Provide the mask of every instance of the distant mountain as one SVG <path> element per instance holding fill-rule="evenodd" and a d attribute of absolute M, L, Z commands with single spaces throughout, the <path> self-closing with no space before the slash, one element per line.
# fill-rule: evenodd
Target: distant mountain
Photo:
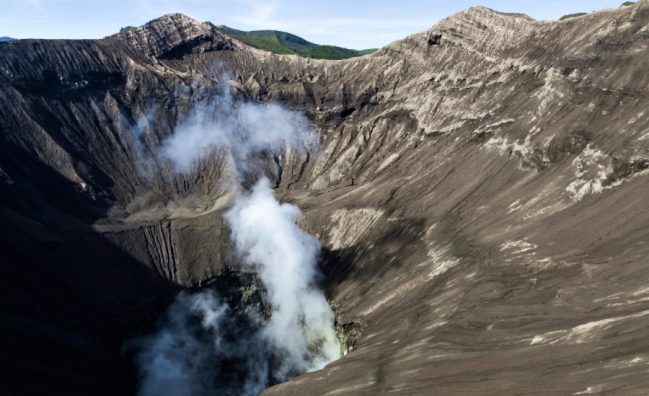
<path fill-rule="evenodd" d="M 376 49 L 357 50 L 327 45 L 319 45 L 308 41 L 296 35 L 285 32 L 272 30 L 244 31 L 236 29 L 223 25 L 215 25 L 210 22 L 206 22 L 211 26 L 223 33 L 229 36 L 237 39 L 251 46 L 280 54 L 294 54 L 306 57 L 321 59 L 345 59 L 359 56 L 374 52 Z"/>
<path fill-rule="evenodd" d="M 16 39 L 9 37 L 3 36 L 1 37 L 0 38 L 0 42 L 6 42 L 15 41 Z"/>

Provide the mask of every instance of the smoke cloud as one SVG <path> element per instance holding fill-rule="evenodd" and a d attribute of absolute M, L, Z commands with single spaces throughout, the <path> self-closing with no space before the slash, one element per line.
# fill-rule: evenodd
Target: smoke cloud
<path fill-rule="evenodd" d="M 274 197 L 269 181 L 264 178 L 255 185 L 251 193 L 240 195 L 226 215 L 226 220 L 231 229 L 235 248 L 249 268 L 259 274 L 273 309 L 270 319 L 261 332 L 263 337 L 286 355 L 278 370 L 278 376 L 286 378 L 292 373 L 302 372 L 321 368 L 327 363 L 339 357 L 340 347 L 333 328 L 334 316 L 325 298 L 315 283 L 317 275 L 317 258 L 320 248 L 318 240 L 302 231 L 295 222 L 301 214 L 297 207 L 287 204 L 280 204 Z"/>
<path fill-rule="evenodd" d="M 263 327 L 262 317 L 221 300 L 213 290 L 205 290 L 198 293 L 181 293 L 169 308 L 157 333 L 135 341 L 135 347 L 139 352 L 136 358 L 141 377 L 138 395 L 146 396 L 211 396 L 215 395 L 238 396 L 258 395 L 271 383 L 276 382 L 269 368 L 273 350 L 259 335 L 259 329 Z"/>
<path fill-rule="evenodd" d="M 206 105 L 196 105 L 189 115 L 161 145 L 157 155 L 172 164 L 178 173 L 191 172 L 203 159 L 220 152 L 226 154 L 232 171 L 236 199 L 224 218 L 230 228 L 234 251 L 241 261 L 243 274 L 259 281 L 259 288 L 233 279 L 218 292 L 207 290 L 196 293 L 181 293 L 162 319 L 155 333 L 132 343 L 140 373 L 139 395 L 258 395 L 267 387 L 308 371 L 319 369 L 340 356 L 340 346 L 334 330 L 334 315 L 317 284 L 320 275 L 317 266 L 320 244 L 317 239 L 301 230 L 296 223 L 301 215 L 298 207 L 277 201 L 268 178 L 260 177 L 249 192 L 240 185 L 241 174 L 249 174 L 249 167 L 265 153 L 278 155 L 288 148 L 304 151 L 316 148 L 318 140 L 305 116 L 274 104 L 236 103 L 229 92 Z"/>
<path fill-rule="evenodd" d="M 191 113 L 176 129 L 173 135 L 164 141 L 160 151 L 161 157 L 170 160 L 174 165 L 177 172 L 184 173 L 191 171 L 201 160 L 223 148 L 231 157 L 231 164 L 236 172 L 245 170 L 258 153 L 265 151 L 277 154 L 289 147 L 298 150 L 310 150 L 317 147 L 318 140 L 304 114 L 287 110 L 275 103 L 265 104 L 249 102 L 236 102 L 226 86 L 226 93 L 212 100 L 207 104 L 197 104 Z"/>

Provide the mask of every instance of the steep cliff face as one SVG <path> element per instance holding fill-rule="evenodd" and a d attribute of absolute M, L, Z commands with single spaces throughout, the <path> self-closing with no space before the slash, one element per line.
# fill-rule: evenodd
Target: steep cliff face
<path fill-rule="evenodd" d="M 368 56 L 341 61 L 323 61 L 277 55 L 250 48 L 182 15 L 167 15 L 140 28 L 98 41 L 21 41 L 4 44 L 0 62 L 0 183 L 3 251 L 8 253 L 3 270 L 3 326 L 13 330 L 1 339 L 10 354 L 4 372 L 23 373 L 28 363 L 47 384 L 80 393 L 94 386 L 97 393 L 128 393 L 132 390 L 115 345 L 131 329 L 146 323 L 178 286 L 199 286 L 234 264 L 221 214 L 230 201 L 222 186 L 226 176 L 224 159 L 214 155 L 191 174 L 178 176 L 165 163 L 154 163 L 153 172 L 143 174 L 141 150 L 154 150 L 192 108 L 218 95 L 225 78 L 239 99 L 277 102 L 306 112 L 321 137 L 320 151 L 310 156 L 287 153 L 259 169 L 273 178 L 280 196 L 305 210 L 303 226 L 324 241 L 323 267 L 328 276 L 327 291 L 343 321 L 363 324 L 355 350 L 326 369 L 267 390 L 269 394 L 341 394 L 484 392 L 603 392 L 642 393 L 646 388 L 648 293 L 645 283 L 649 217 L 646 206 L 649 160 L 649 76 L 649 1 L 635 5 L 560 22 L 539 22 L 523 16 L 474 7 Z M 3 380 L 8 390 L 27 389 L 28 379 L 20 374 Z M 156 128 L 142 140 L 136 132 L 141 118 L 151 119 Z M 64 365 L 55 365 L 42 354 L 53 359 L 70 350 Z"/>

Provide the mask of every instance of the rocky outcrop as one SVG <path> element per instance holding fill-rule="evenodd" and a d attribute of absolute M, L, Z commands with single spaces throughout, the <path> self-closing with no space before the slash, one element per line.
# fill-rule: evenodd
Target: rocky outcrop
<path fill-rule="evenodd" d="M 3 338 L 3 344 L 25 345 L 36 335 L 58 339 L 57 352 L 75 345 L 66 336 L 82 321 L 85 327 L 73 340 L 88 340 L 99 325 L 95 317 L 117 315 L 119 305 L 133 306 L 133 315 L 94 333 L 101 339 L 115 339 L 137 325 L 140 312 L 151 312 L 178 287 L 203 285 L 233 264 L 220 214 L 229 205 L 221 186 L 226 171 L 218 155 L 190 175 L 178 176 L 162 164 L 153 164 L 153 173 L 143 177 L 138 150 L 155 148 L 192 106 L 210 99 L 228 72 L 233 91 L 242 99 L 279 102 L 308 114 L 321 137 L 320 152 L 306 157 L 289 153 L 259 169 L 275 177 L 278 195 L 304 209 L 303 227 L 324 240 L 323 267 L 328 276 L 326 288 L 343 323 L 364 324 L 353 351 L 323 370 L 267 390 L 267 394 L 510 393 L 645 393 L 647 352 L 641 341 L 647 336 L 646 242 L 649 222 L 646 206 L 649 119 L 647 113 L 649 82 L 647 75 L 649 1 L 631 6 L 559 22 L 534 21 L 526 16 L 473 8 L 445 19 L 428 31 L 400 40 L 368 56 L 341 61 L 322 61 L 267 53 L 246 46 L 182 15 L 168 15 L 137 29 L 98 41 L 21 41 L 4 44 L 0 62 L 0 140 L 2 242 L 9 260 L 2 278 L 8 285 L 3 311 L 16 336 Z M 108 346 L 88 346 L 81 362 L 91 362 L 83 378 L 104 378 L 120 361 Z M 35 297 L 29 308 L 49 314 L 18 321 L 17 313 L 26 311 L 19 284 L 34 285 L 42 299 L 57 301 L 64 292 L 55 285 L 70 284 L 69 304 L 53 308 Z M 155 132 L 135 141 L 132 130 L 155 108 Z M 21 373 L 25 359 L 14 346 L 4 372 Z M 129 393 L 127 375 L 109 380 L 121 385 L 94 393 Z M 38 366 L 45 382 L 56 383 L 57 373 L 45 364 Z M 118 302 L 107 284 L 129 290 Z M 90 359 L 98 350 L 110 357 L 102 361 Z M 88 294 L 100 305 L 89 305 Z"/>
<path fill-rule="evenodd" d="M 159 59 L 178 59 L 188 54 L 215 51 L 232 51 L 243 48 L 241 44 L 224 35 L 210 25 L 200 23 L 182 14 L 170 14 L 154 20 L 140 27 L 119 33 L 111 38 L 124 42 L 137 51 Z"/>

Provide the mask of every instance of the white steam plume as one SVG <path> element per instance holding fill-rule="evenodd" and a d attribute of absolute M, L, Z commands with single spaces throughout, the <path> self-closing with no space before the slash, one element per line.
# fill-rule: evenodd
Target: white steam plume
<path fill-rule="evenodd" d="M 276 154 L 289 147 L 299 150 L 308 150 L 316 147 L 318 142 L 317 136 L 312 132 L 309 122 L 303 114 L 287 110 L 277 104 L 241 103 L 235 102 L 227 90 L 224 95 L 210 101 L 208 105 L 197 105 L 191 114 L 175 129 L 174 134 L 164 141 L 160 151 L 161 156 L 171 161 L 179 173 L 189 172 L 204 158 L 221 149 L 225 149 L 231 156 L 235 171 L 245 170 L 253 156 L 263 151 L 269 151 Z"/>
<path fill-rule="evenodd" d="M 140 395 L 257 395 L 267 386 L 304 372 L 319 369 L 340 356 L 340 346 L 334 330 L 334 315 L 316 282 L 319 275 L 317 260 L 320 248 L 318 240 L 302 231 L 295 222 L 301 214 L 296 206 L 278 203 L 268 180 L 263 176 L 248 193 L 238 183 L 243 173 L 253 174 L 248 167 L 264 153 L 278 155 L 287 148 L 303 151 L 316 147 L 318 140 L 305 116 L 274 104 L 236 103 L 229 93 L 205 105 L 196 105 L 190 114 L 161 145 L 156 155 L 171 162 L 178 173 L 190 172 L 205 158 L 219 151 L 225 152 L 234 173 L 237 193 L 233 206 L 225 215 L 236 252 L 243 262 L 243 271 L 255 273 L 263 287 L 263 295 L 271 309 L 270 317 L 262 318 L 259 312 L 237 309 L 207 291 L 191 295 L 182 293 L 170 308 L 162 325 L 156 333 L 139 341 L 137 359 L 141 377 Z"/>
<path fill-rule="evenodd" d="M 143 396 L 165 395 L 190 396 L 198 394 L 196 387 L 202 386 L 201 375 L 196 369 L 206 358 L 205 354 L 209 352 L 196 336 L 188 328 L 188 319 L 191 314 L 197 314 L 204 318 L 201 323 L 205 330 L 213 330 L 217 338 L 221 319 L 226 310 L 225 306 L 219 304 L 212 295 L 205 293 L 194 296 L 180 294 L 168 311 L 165 326 L 155 335 L 142 339 L 139 346 L 140 352 L 137 357 L 137 362 L 140 369 L 142 378 L 140 385 L 139 394 Z M 215 345 L 219 345 L 219 340 L 215 339 Z"/>
<path fill-rule="evenodd" d="M 317 239 L 301 230 L 295 222 L 301 214 L 298 208 L 289 204 L 281 204 L 275 199 L 268 179 L 263 178 L 254 187 L 251 193 L 239 195 L 234 204 L 225 217 L 231 229 L 236 251 L 241 255 L 248 267 L 258 273 L 273 307 L 272 316 L 262 331 L 262 335 L 277 348 L 287 354 L 288 359 L 283 360 L 279 370 L 280 376 L 287 377 L 289 373 L 319 369 L 329 362 L 339 357 L 340 347 L 333 328 L 334 316 L 323 294 L 316 286 L 317 262 L 320 245 Z"/>
<path fill-rule="evenodd" d="M 212 290 L 206 290 L 198 293 L 181 293 L 169 308 L 162 326 L 155 334 L 139 339 L 127 346 L 139 350 L 136 361 L 140 371 L 140 381 L 138 393 L 141 396 L 257 396 L 268 386 L 269 371 L 268 357 L 272 352 L 259 335 L 260 318 L 245 313 L 232 311 L 227 304 L 220 301 Z"/>

